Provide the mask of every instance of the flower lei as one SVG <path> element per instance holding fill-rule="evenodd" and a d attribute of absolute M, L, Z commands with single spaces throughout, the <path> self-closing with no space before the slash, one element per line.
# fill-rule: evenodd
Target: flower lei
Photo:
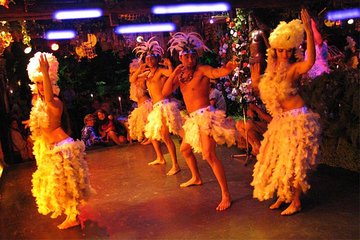
<path fill-rule="evenodd" d="M 47 107 L 46 103 L 42 101 L 43 100 L 39 97 L 38 97 L 31 110 L 30 115 L 30 121 L 29 125 L 31 132 L 31 136 L 34 140 L 39 137 L 40 137 L 41 133 L 40 127 L 41 128 L 47 127 L 50 125 L 50 121 L 49 117 L 47 113 Z"/>
<path fill-rule="evenodd" d="M 274 116 L 283 112 L 283 110 L 280 103 L 290 95 L 296 93 L 297 89 L 292 86 L 291 82 L 286 81 L 286 75 L 288 71 L 289 65 L 288 63 L 280 63 L 275 70 L 275 66 L 269 62 L 267 70 L 263 78 L 261 78 L 259 85 L 260 94 L 261 98 L 270 114 Z"/>

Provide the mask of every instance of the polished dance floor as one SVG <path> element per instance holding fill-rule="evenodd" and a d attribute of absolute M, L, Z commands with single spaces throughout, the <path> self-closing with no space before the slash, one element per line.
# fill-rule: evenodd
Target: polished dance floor
<path fill-rule="evenodd" d="M 215 209 L 220 199 L 220 191 L 212 171 L 205 161 L 199 160 L 199 166 L 204 184 L 196 187 L 180 188 L 179 184 L 189 179 L 190 173 L 183 158 L 178 151 L 178 157 L 182 171 L 174 176 L 165 176 L 170 167 L 170 158 L 165 146 L 162 146 L 167 162 L 166 166 L 148 166 L 147 163 L 155 159 L 155 155 L 151 145 L 143 146 L 137 143 L 127 145 L 110 147 L 89 151 L 87 157 L 92 185 L 97 192 L 84 208 L 83 213 L 88 219 L 83 228 L 77 227 L 65 230 L 58 230 L 57 226 L 64 218 L 52 219 L 48 216 L 39 215 L 31 193 L 31 175 L 35 169 L 35 164 L 31 162 L 15 165 L 7 168 L 1 180 L 0 187 L 0 239 L 207 239 L 359 239 L 359 174 L 342 169 L 320 165 L 316 171 L 310 175 L 312 187 L 307 195 L 303 197 L 303 212 L 288 217 L 280 216 L 281 210 L 268 210 L 271 201 L 260 202 L 252 198 L 252 188 L 250 184 L 254 160 L 245 167 L 242 159 L 232 159 L 231 155 L 240 151 L 236 148 L 217 147 L 217 151 L 223 162 L 233 200 L 231 208 L 223 212 L 217 212 Z M 177 150 L 179 144 L 176 138 Z"/>

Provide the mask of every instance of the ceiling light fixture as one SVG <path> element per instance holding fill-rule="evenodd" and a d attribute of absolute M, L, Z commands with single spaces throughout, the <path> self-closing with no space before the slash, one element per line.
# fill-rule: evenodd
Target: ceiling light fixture
<path fill-rule="evenodd" d="M 57 31 L 53 30 L 55 31 L 50 31 L 46 32 L 45 37 L 47 40 L 64 39 L 71 39 L 75 37 L 76 36 L 75 31 L 71 30 L 63 30 Z"/>
<path fill-rule="evenodd" d="M 115 28 L 115 32 L 118 34 L 136 33 L 155 32 L 168 32 L 175 31 L 176 27 L 175 24 L 171 23 L 158 23 L 154 24 L 142 24 L 126 25 L 122 25 Z"/>
<path fill-rule="evenodd" d="M 60 20 L 75 19 L 94 18 L 95 18 L 103 16 L 103 12 L 102 9 L 79 9 L 77 10 L 63 10 L 57 11 L 53 14 L 53 18 L 56 19 Z"/>
<path fill-rule="evenodd" d="M 189 4 L 167 5 L 159 5 L 153 6 L 151 10 L 153 14 L 170 14 L 187 13 L 208 12 L 220 12 L 229 11 L 230 9 L 230 4 L 225 2 L 217 2 L 213 3 L 200 3 L 198 4 L 194 3 Z"/>
<path fill-rule="evenodd" d="M 347 9 L 341 10 L 329 11 L 327 14 L 327 19 L 332 21 L 349 19 L 352 18 L 359 18 L 360 16 L 360 8 L 356 8 L 352 9 Z"/>
<path fill-rule="evenodd" d="M 32 48 L 33 47 L 29 46 L 25 48 L 24 51 L 25 54 L 29 54 L 32 50 Z"/>

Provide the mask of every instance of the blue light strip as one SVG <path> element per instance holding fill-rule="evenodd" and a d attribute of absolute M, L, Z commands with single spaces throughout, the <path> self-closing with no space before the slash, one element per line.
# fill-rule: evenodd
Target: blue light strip
<path fill-rule="evenodd" d="M 157 23 L 153 24 L 145 24 L 127 25 L 123 25 L 116 27 L 115 32 L 118 34 L 137 33 L 156 32 L 168 32 L 175 31 L 176 27 L 175 24 L 171 23 Z"/>
<path fill-rule="evenodd" d="M 207 12 L 220 12 L 229 11 L 231 6 L 227 3 L 223 2 L 218 2 L 216 3 L 206 3 L 194 4 L 196 3 L 189 4 L 167 5 L 159 5 L 153 6 L 151 10 L 153 14 L 159 14 L 186 13 Z"/>
<path fill-rule="evenodd" d="M 57 11 L 53 14 L 53 18 L 56 19 L 60 20 L 73 19 L 95 18 L 100 17 L 104 14 L 103 13 L 102 9 L 80 9 L 76 10 L 63 10 Z"/>
<path fill-rule="evenodd" d="M 45 37 L 47 40 L 64 39 L 70 39 L 75 38 L 76 35 L 74 30 L 63 30 L 57 31 L 54 30 L 46 32 Z"/>
<path fill-rule="evenodd" d="M 359 18 L 360 16 L 360 8 L 356 8 L 352 9 L 347 9 L 341 10 L 329 11 L 327 14 L 327 19 L 332 21 L 349 19 L 352 18 Z"/>

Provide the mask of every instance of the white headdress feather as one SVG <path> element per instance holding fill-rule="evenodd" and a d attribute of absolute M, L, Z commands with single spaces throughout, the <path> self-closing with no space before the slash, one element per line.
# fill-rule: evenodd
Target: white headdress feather
<path fill-rule="evenodd" d="M 304 36 L 304 30 L 302 22 L 298 19 L 294 19 L 288 23 L 281 21 L 274 31 L 270 34 L 269 41 L 271 48 L 289 49 L 294 48 L 298 48 L 301 44 L 303 40 Z"/>
<path fill-rule="evenodd" d="M 29 78 L 33 84 L 30 84 L 31 91 L 35 94 L 37 94 L 37 88 L 35 83 L 39 81 L 43 81 L 43 75 L 41 71 L 40 72 L 40 67 L 39 60 L 41 55 L 43 54 L 45 55 L 49 65 L 49 75 L 53 90 L 53 92 L 57 95 L 59 94 L 60 90 L 58 86 L 57 87 L 58 75 L 58 69 L 59 63 L 57 59 L 52 53 L 43 52 L 38 52 L 29 60 L 29 64 L 27 65 L 27 69 Z"/>
<path fill-rule="evenodd" d="M 207 47 L 206 47 L 200 34 L 199 34 L 195 32 L 191 32 L 187 34 L 182 32 L 176 32 L 169 41 L 170 45 L 168 49 L 172 55 L 174 50 L 179 52 L 183 51 L 185 52 L 202 50 L 206 51 L 210 51 L 211 50 Z"/>
<path fill-rule="evenodd" d="M 159 55 L 162 56 L 164 52 L 158 41 L 154 41 L 155 37 L 151 37 L 148 41 L 142 41 L 138 46 L 133 49 L 133 52 L 135 52 L 137 57 L 141 59 L 145 56 L 149 54 Z"/>

